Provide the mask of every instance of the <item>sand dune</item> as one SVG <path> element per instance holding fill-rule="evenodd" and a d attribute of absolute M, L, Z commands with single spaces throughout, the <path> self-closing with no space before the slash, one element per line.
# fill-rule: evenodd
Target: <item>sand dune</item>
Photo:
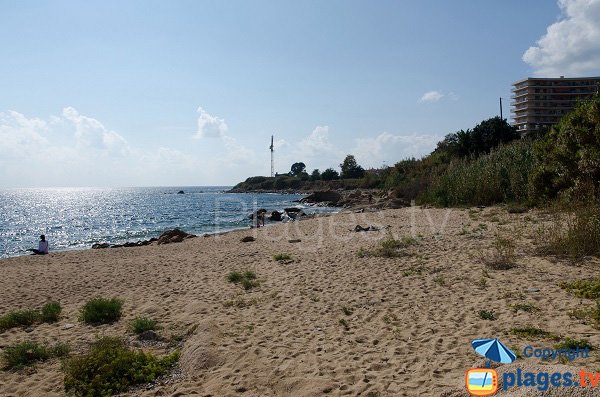
<path fill-rule="evenodd" d="M 550 346 L 553 342 L 544 339 L 528 341 L 510 334 L 511 327 L 532 325 L 565 337 L 588 338 L 593 345 L 600 346 L 600 334 L 591 326 L 568 316 L 568 311 L 588 303 L 569 294 L 556 285 L 562 280 L 600 276 L 598 259 L 576 264 L 533 255 L 533 238 L 545 214 L 509 214 L 499 207 L 477 211 L 409 208 L 362 214 L 348 213 L 259 229 L 198 238 L 171 245 L 55 253 L 48 256 L 30 256 L 0 260 L 0 312 L 39 306 L 52 299 L 63 304 L 63 316 L 58 323 L 36 325 L 30 334 L 19 328 L 0 333 L 0 348 L 29 339 L 52 342 L 59 340 L 70 343 L 79 353 L 100 335 L 128 335 L 128 321 L 141 315 L 159 320 L 163 337 L 183 337 L 180 376 L 149 388 L 139 388 L 125 395 L 158 396 L 319 396 L 323 395 L 400 396 L 463 396 L 465 370 L 482 362 L 469 345 L 473 338 L 498 337 L 511 347 Z M 60 362 L 53 360 L 21 372 L 0 372 L 1 396 L 64 396 Z M 116 324 L 94 327 L 77 322 L 78 310 L 88 298 L 99 296 L 124 298 L 124 318 Z M 502 271 L 488 270 L 481 259 L 492 254 L 492 245 L 497 232 L 517 241 L 517 267 Z M 405 249 L 406 255 L 398 258 L 359 257 L 360 248 L 371 249 L 385 238 L 413 235 L 418 243 Z M 247 293 L 226 280 L 230 270 L 255 270 L 261 285 Z M 527 302 L 536 305 L 541 311 L 514 313 L 508 305 Z M 381 231 L 356 233 L 351 231 L 357 224 L 381 226 Z M 574 364 L 593 370 L 600 367 L 596 356 Z M 479 309 L 494 310 L 497 320 L 489 322 L 478 317 Z M 276 253 L 290 253 L 292 260 L 281 264 L 271 258 Z M 497 395 L 539 395 L 526 390 Z M 255 242 L 239 242 L 245 235 L 255 235 Z M 156 345 L 152 348 L 161 354 L 167 347 Z M 69 322 L 76 327 L 64 329 Z"/>

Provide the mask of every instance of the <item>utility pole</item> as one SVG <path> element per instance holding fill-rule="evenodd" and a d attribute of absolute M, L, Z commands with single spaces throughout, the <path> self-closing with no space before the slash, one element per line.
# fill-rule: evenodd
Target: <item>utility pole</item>
<path fill-rule="evenodd" d="M 503 114 L 502 103 L 502 99 L 500 96 L 499 100 L 500 106 L 500 117 L 502 121 L 503 119 Z"/>
<path fill-rule="evenodd" d="M 271 155 L 271 177 L 274 177 L 274 149 L 273 140 L 273 136 L 272 134 L 271 141 L 270 149 Z"/>

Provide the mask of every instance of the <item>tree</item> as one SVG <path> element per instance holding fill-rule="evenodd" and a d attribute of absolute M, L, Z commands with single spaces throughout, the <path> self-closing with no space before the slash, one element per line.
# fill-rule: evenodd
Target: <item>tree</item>
<path fill-rule="evenodd" d="M 481 154 L 489 153 L 495 147 L 519 138 L 519 134 L 514 126 L 510 126 L 507 121 L 498 117 L 494 117 L 483 121 L 472 129 L 462 130 L 455 133 L 449 134 L 438 144 L 434 152 L 439 155 L 453 157 L 465 157 L 471 155 L 477 156 Z"/>
<path fill-rule="evenodd" d="M 318 169 L 314 169 L 311 174 L 311 178 L 310 176 L 311 181 L 321 180 L 321 174 L 319 170 Z"/>
<path fill-rule="evenodd" d="M 591 99 L 578 105 L 574 110 L 562 118 L 560 122 L 549 131 L 535 146 L 534 153 L 537 164 L 531 179 L 531 185 L 535 198 L 553 198 L 559 195 L 567 200 L 584 201 L 596 200 L 600 201 L 600 96 L 597 95 Z"/>
<path fill-rule="evenodd" d="M 334 180 L 339 178 L 339 175 L 337 171 L 332 168 L 327 168 L 321 175 L 321 179 L 326 181 L 330 180 Z"/>
<path fill-rule="evenodd" d="M 358 165 L 356 160 L 353 155 L 347 155 L 342 164 L 340 164 L 341 172 L 341 178 L 362 178 L 364 175 L 364 169 L 359 165 Z"/>
<path fill-rule="evenodd" d="M 305 171 L 306 167 L 306 165 L 302 162 L 295 162 L 291 167 L 291 173 L 289 173 L 293 176 L 297 176 L 301 174 Z"/>

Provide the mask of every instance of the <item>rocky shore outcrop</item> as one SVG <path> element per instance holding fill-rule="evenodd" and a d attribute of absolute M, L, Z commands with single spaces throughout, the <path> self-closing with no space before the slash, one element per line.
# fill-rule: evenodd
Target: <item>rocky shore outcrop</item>
<path fill-rule="evenodd" d="M 99 243 L 93 244 L 91 248 L 94 249 L 118 248 L 125 247 L 134 247 L 145 246 L 150 245 L 155 242 L 159 245 L 166 244 L 182 242 L 183 240 L 192 238 L 197 237 L 196 235 L 187 233 L 181 230 L 176 228 L 177 229 L 168 230 L 163 233 L 157 238 L 152 238 L 148 240 L 140 240 L 136 242 L 128 242 L 121 244 Z"/>

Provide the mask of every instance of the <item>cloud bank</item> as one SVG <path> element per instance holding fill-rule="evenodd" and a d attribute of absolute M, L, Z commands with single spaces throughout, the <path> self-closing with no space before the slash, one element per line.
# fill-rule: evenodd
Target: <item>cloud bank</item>
<path fill-rule="evenodd" d="M 522 56 L 523 61 L 532 66 L 535 76 L 556 77 L 561 75 L 574 76 L 592 74 L 596 75 L 600 73 L 600 0 L 559 0 L 558 4 L 562 14 L 560 19 L 548 27 L 546 33 L 537 41 L 535 46 L 531 46 Z"/>

